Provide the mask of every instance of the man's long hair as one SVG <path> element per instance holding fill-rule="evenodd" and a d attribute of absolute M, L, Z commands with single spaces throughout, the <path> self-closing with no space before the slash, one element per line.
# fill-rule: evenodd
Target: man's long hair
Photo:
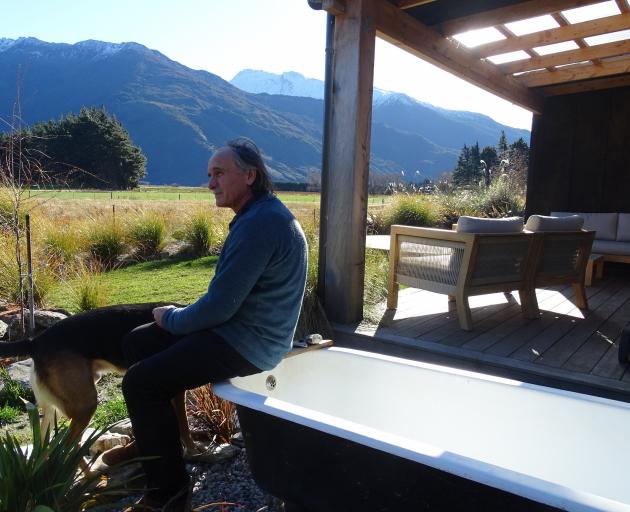
<path fill-rule="evenodd" d="M 256 170 L 256 178 L 251 188 L 254 195 L 257 196 L 267 192 L 273 192 L 273 186 L 271 178 L 263 160 L 260 150 L 252 140 L 244 137 L 231 140 L 225 146 L 231 149 L 235 163 L 241 170 L 245 171 L 252 168 Z"/>

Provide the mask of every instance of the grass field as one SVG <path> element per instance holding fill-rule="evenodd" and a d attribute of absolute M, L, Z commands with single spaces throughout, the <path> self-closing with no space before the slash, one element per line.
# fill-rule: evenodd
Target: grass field
<path fill-rule="evenodd" d="M 146 200 L 193 201 L 213 201 L 213 196 L 206 188 L 198 187 L 140 187 L 136 190 L 124 191 L 79 190 L 38 190 L 34 189 L 30 191 L 30 197 L 41 199 L 53 199 L 66 200 L 70 199 L 83 200 L 98 200 L 102 201 L 111 200 L 133 200 L 142 201 Z M 319 203 L 321 194 L 314 192 L 277 192 L 278 197 L 285 203 Z M 384 204 L 389 196 L 369 196 L 369 204 Z"/>

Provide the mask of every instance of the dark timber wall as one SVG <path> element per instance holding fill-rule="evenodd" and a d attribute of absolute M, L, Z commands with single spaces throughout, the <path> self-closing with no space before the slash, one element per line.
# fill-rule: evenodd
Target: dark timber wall
<path fill-rule="evenodd" d="M 630 87 L 547 98 L 542 116 L 534 116 L 531 139 L 531 154 L 527 198 L 527 213 L 547 214 L 551 211 L 604 212 L 630 212 Z"/>

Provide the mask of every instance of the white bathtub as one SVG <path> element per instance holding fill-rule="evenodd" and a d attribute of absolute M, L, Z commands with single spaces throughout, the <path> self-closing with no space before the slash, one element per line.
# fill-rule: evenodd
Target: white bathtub
<path fill-rule="evenodd" d="M 215 385 L 216 394 L 245 408 L 279 418 L 465 479 L 561 510 L 590 511 L 630 511 L 630 404 L 439 366 L 349 349 L 333 347 L 286 358 L 275 370 Z M 320 451 L 327 451 L 325 439 Z"/>

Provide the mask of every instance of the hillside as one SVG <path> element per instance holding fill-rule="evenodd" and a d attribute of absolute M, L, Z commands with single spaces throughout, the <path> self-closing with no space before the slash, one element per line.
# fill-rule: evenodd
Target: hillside
<path fill-rule="evenodd" d="M 153 50 L 136 43 L 115 44 L 89 40 L 72 45 L 43 42 L 33 38 L 21 38 L 16 40 L 0 39 L 0 118 L 10 120 L 19 88 L 22 123 L 27 126 L 78 111 L 83 106 L 103 106 L 123 123 L 148 158 L 146 181 L 155 184 L 199 185 L 205 182 L 207 160 L 212 150 L 231 138 L 247 135 L 261 145 L 275 181 L 303 181 L 310 169 L 320 170 L 323 100 L 304 96 L 303 87 L 297 87 L 295 80 L 307 83 L 311 95 L 315 95 L 323 83 L 294 73 L 285 73 L 283 94 L 252 93 L 242 90 L 212 73 L 190 69 Z M 510 141 L 520 136 L 529 137 L 529 132 L 505 127 L 482 115 L 438 109 L 399 94 L 377 91 L 373 115 L 371 170 L 382 173 L 421 169 L 423 177 L 431 177 L 453 168 L 462 144 L 495 144 L 502 128 Z M 266 86 L 256 89 L 277 92 L 273 85 L 274 75 L 266 73 Z"/>

